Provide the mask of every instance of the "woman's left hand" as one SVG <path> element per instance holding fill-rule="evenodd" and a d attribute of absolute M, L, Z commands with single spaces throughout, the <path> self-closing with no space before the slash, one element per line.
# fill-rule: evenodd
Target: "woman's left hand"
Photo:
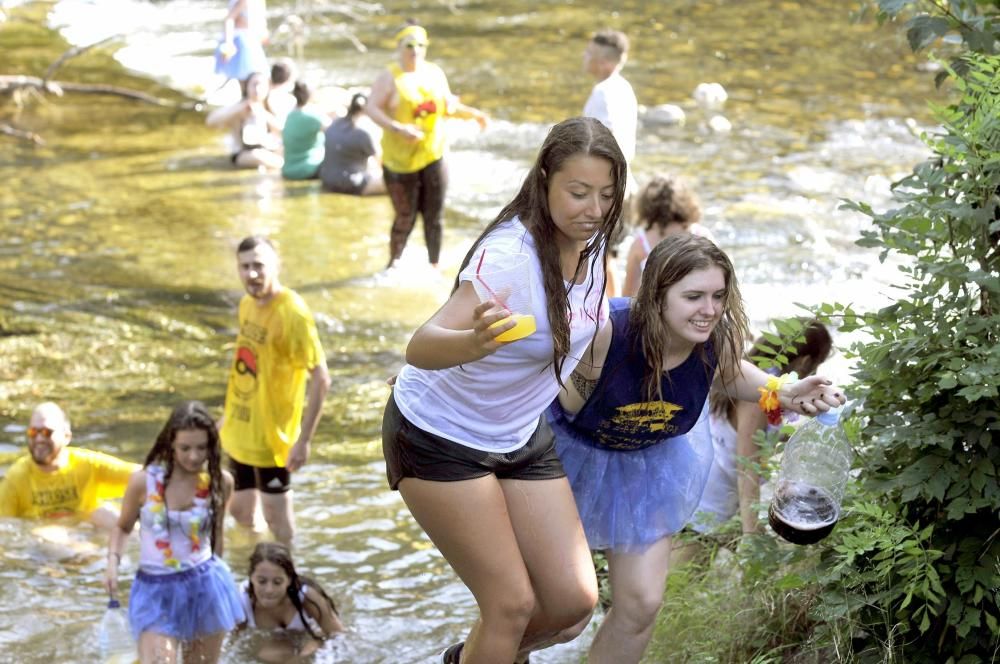
<path fill-rule="evenodd" d="M 843 405 L 846 401 L 843 391 L 824 376 L 813 375 L 782 386 L 778 393 L 780 404 L 783 409 L 810 416 Z"/>

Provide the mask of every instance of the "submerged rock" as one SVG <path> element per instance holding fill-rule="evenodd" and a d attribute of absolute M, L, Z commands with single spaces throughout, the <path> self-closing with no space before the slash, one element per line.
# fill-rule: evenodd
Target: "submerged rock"
<path fill-rule="evenodd" d="M 667 125 L 684 125 L 686 122 L 686 115 L 683 109 L 678 106 L 671 104 L 662 104 L 660 105 L 643 109 L 641 113 L 641 117 L 643 121 L 650 124 Z"/>

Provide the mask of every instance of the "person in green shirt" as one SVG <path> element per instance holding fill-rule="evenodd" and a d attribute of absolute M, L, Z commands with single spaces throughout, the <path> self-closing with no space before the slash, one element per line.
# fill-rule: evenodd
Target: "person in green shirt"
<path fill-rule="evenodd" d="M 104 504 L 107 500 L 122 498 L 130 476 L 140 466 L 106 454 L 69 446 L 72 436 L 69 418 L 56 403 L 46 402 L 36 407 L 31 416 L 27 434 L 28 454 L 15 461 L 0 484 L 0 516 L 40 519 L 51 519 L 67 516 L 78 516 L 106 529 L 113 527 L 118 517 L 116 510 Z"/>
<path fill-rule="evenodd" d="M 310 103 L 312 92 L 308 84 L 302 81 L 296 81 L 292 93 L 296 100 L 297 106 L 287 116 L 282 133 L 282 138 L 284 149 L 284 164 L 282 168 L 282 175 L 285 179 L 300 180 L 317 178 L 319 169 L 323 161 L 325 152 L 325 142 L 324 131 L 332 122 L 331 117 Z"/>

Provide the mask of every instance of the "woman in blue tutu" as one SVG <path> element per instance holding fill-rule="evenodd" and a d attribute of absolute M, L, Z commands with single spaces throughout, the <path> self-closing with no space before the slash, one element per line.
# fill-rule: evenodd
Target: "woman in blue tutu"
<path fill-rule="evenodd" d="M 749 328 L 731 261 L 709 239 L 691 235 L 674 235 L 662 241 L 650 253 L 636 300 L 612 298 L 609 324 L 602 329 L 547 414 L 556 439 L 556 449 L 571 484 L 590 547 L 607 552 L 612 592 L 612 606 L 594 639 L 587 661 L 593 664 L 638 662 L 647 646 L 664 591 L 672 536 L 692 517 L 702 493 L 714 456 L 708 425 L 707 397 L 713 382 L 736 399 L 756 401 L 763 389 L 770 409 L 783 408 L 810 415 L 845 402 L 839 391 L 826 378 L 814 376 L 794 383 L 770 376 L 741 358 Z"/>
<path fill-rule="evenodd" d="M 129 602 L 129 619 L 142 662 L 176 661 L 179 652 L 183 662 L 216 663 L 226 634 L 246 618 L 228 566 L 222 560 L 224 515 L 233 487 L 233 477 L 220 466 L 221 447 L 214 421 L 200 401 L 186 401 L 176 407 L 147 456 L 143 467 L 132 475 L 124 497 L 119 522 L 111 534 L 105 584 L 112 598 L 117 594 L 117 579 L 122 550 L 137 519 L 140 523 L 140 559 Z"/>
<path fill-rule="evenodd" d="M 267 72 L 269 68 L 263 45 L 268 40 L 265 0 L 230 0 L 224 24 L 224 35 L 216 51 L 215 72 L 228 78 L 243 82 L 250 74 Z"/>

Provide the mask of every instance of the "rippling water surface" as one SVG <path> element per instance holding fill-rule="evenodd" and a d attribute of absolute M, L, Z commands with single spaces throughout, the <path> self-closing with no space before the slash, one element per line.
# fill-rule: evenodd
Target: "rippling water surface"
<path fill-rule="evenodd" d="M 285 184 L 273 177 L 229 170 L 219 136 L 204 128 L 200 114 L 167 111 L 104 97 L 34 103 L 17 120 L 46 137 L 44 148 L 4 141 L 0 171 L 0 465 L 21 453 L 25 424 L 33 404 L 48 398 L 65 404 L 74 420 L 75 443 L 141 460 L 174 402 L 197 397 L 220 409 L 235 330 L 235 309 L 240 293 L 233 257 L 235 242 L 252 231 L 269 232 L 281 242 L 285 283 L 303 293 L 316 314 L 334 380 L 309 465 L 296 477 L 297 559 L 336 597 L 351 633 L 325 646 L 317 661 L 429 662 L 465 631 L 475 614 L 474 601 L 410 518 L 398 495 L 386 490 L 378 440 L 386 377 L 398 371 L 407 335 L 445 299 L 450 283 L 417 269 L 424 249 L 416 232 L 407 278 L 387 282 L 374 276 L 384 263 L 391 210 L 387 200 L 320 195 L 314 183 Z M 735 259 L 754 323 L 794 312 L 793 302 L 851 301 L 870 306 L 885 300 L 890 269 L 852 244 L 865 220 L 837 209 L 842 197 L 888 204 L 888 183 L 926 155 L 913 131 L 927 121 L 924 99 L 934 91 L 895 29 L 850 24 L 846 4 L 833 0 L 804 3 L 761 0 L 618 3 L 615 12 L 596 0 L 410 3 L 391 0 L 314 27 L 301 68 L 320 85 L 366 86 L 391 57 L 386 41 L 404 16 L 417 11 L 432 33 L 430 58 L 444 66 L 454 90 L 495 118 L 485 134 L 464 123 L 454 124 L 444 263 L 450 276 L 475 233 L 515 191 L 550 123 L 579 112 L 590 89 L 579 62 L 589 32 L 603 24 L 624 29 L 633 40 L 632 56 L 625 71 L 643 105 L 678 104 L 689 113 L 685 127 L 642 124 L 635 169 L 640 182 L 663 170 L 689 177 L 704 202 L 705 222 Z M 82 526 L 1 521 L 0 662 L 86 662 L 95 660 L 94 631 L 102 610 L 103 537 Z M 88 43 L 113 31 L 119 61 L 196 92 L 217 85 L 206 74 L 224 3 L 66 0 L 54 6 L 48 20 L 74 42 Z M 721 135 L 706 131 L 689 93 L 703 80 L 725 85 L 732 133 Z M 130 81 L 102 51 L 64 64 L 60 77 Z M 22 26 L 15 45 L 18 60 L 39 73 L 62 49 Z M 245 533 L 229 529 L 226 556 L 240 579 L 253 542 Z M 586 641 L 532 656 L 540 662 L 579 662 Z M 339 35 L 346 26 L 369 50 L 360 53 Z M 271 3 L 273 29 L 294 5 Z M 239 643 L 226 657 L 244 662 L 249 644 Z"/>

